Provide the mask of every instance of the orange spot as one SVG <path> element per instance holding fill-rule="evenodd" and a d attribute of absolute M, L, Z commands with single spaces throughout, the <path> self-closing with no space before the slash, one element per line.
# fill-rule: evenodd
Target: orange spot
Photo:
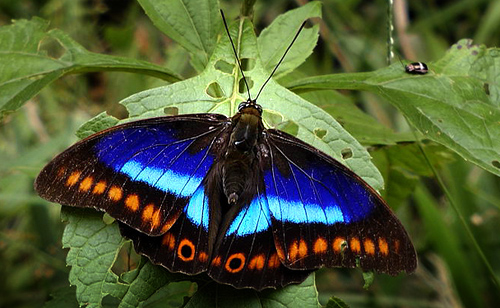
<path fill-rule="evenodd" d="M 135 212 L 136 211 L 139 209 L 139 198 L 137 194 L 129 194 L 125 200 L 125 205 L 130 209 Z"/>
<path fill-rule="evenodd" d="M 156 207 L 151 203 L 146 206 L 143 210 L 142 217 L 143 222 L 146 223 L 150 223 L 151 225 L 151 229 L 154 229 L 158 227 L 161 223 L 161 217 L 160 208 L 156 209 Z"/>
<path fill-rule="evenodd" d="M 308 247 L 305 241 L 304 240 L 300 240 L 299 245 L 299 256 L 302 258 L 307 256 L 308 254 Z"/>
<path fill-rule="evenodd" d="M 66 170 L 66 169 L 65 167 L 61 167 L 61 169 L 60 167 L 57 173 L 57 177 L 62 177 L 64 174 Z"/>
<path fill-rule="evenodd" d="M 343 251 L 345 246 L 347 243 L 345 239 L 346 238 L 340 237 L 336 237 L 334 241 L 333 242 L 333 250 L 337 253 L 339 253 Z"/>
<path fill-rule="evenodd" d="M 123 194 L 123 192 L 121 188 L 117 186 L 113 186 L 109 189 L 108 193 L 108 197 L 113 201 L 118 201 L 122 198 Z"/>
<path fill-rule="evenodd" d="M 268 267 L 271 268 L 278 268 L 281 263 L 279 258 L 277 254 L 278 253 L 273 253 L 275 254 L 272 254 L 268 261 Z"/>
<path fill-rule="evenodd" d="M 242 270 L 245 264 L 245 256 L 241 253 L 237 253 L 231 255 L 226 262 L 225 267 L 226 271 L 230 272 L 231 273 L 236 273 Z"/>
<path fill-rule="evenodd" d="M 91 187 L 94 181 L 92 177 L 89 176 L 82 180 L 82 181 L 79 186 L 79 190 L 83 192 L 87 192 Z"/>
<path fill-rule="evenodd" d="M 180 241 L 177 253 L 182 261 L 188 262 L 193 260 L 195 255 L 195 247 L 191 241 L 187 239 L 184 239 Z"/>
<path fill-rule="evenodd" d="M 252 269 L 262 270 L 265 264 L 265 257 L 263 253 L 252 258 L 250 262 L 249 263 L 248 268 L 254 270 Z"/>
<path fill-rule="evenodd" d="M 361 250 L 361 244 L 358 238 L 355 237 L 350 240 L 350 248 L 352 252 L 357 253 L 359 254 Z"/>
<path fill-rule="evenodd" d="M 162 243 L 163 245 L 168 247 L 171 250 L 173 250 L 175 246 L 175 238 L 171 233 L 167 233 L 163 236 Z"/>
<path fill-rule="evenodd" d="M 315 242 L 313 248 L 314 253 L 317 254 L 322 254 L 326 252 L 327 248 L 327 241 L 323 238 L 319 237 Z"/>
<path fill-rule="evenodd" d="M 94 193 L 92 194 L 100 194 L 104 193 L 105 190 L 107 185 L 105 181 L 99 181 L 94 187 L 92 192 Z"/>
<path fill-rule="evenodd" d="M 299 253 L 299 246 L 297 241 L 295 241 L 290 245 L 288 253 L 290 262 L 291 261 L 295 261 L 296 260 Z"/>
<path fill-rule="evenodd" d="M 280 246 L 276 245 L 277 255 L 281 260 L 285 260 L 286 258 L 285 259 L 285 254 L 282 246 Z"/>
<path fill-rule="evenodd" d="M 66 184 L 66 186 L 71 186 L 75 185 L 78 181 L 80 177 L 81 173 L 80 171 L 75 171 L 71 173 L 71 174 L 68 178 Z"/>
<path fill-rule="evenodd" d="M 218 256 L 214 258 L 211 263 L 213 265 L 211 266 L 215 266 L 217 267 L 221 265 L 221 258 L 222 257 Z"/>
<path fill-rule="evenodd" d="M 363 243 L 364 245 L 364 249 L 366 254 L 371 255 L 373 256 L 375 253 L 375 245 L 373 241 L 371 239 L 367 238 L 366 238 Z"/>
<path fill-rule="evenodd" d="M 207 263 L 208 257 L 207 253 L 203 252 L 200 252 L 198 256 L 198 257 L 200 261 L 200 262 L 205 263 L 206 261 Z"/>
<path fill-rule="evenodd" d="M 394 243 L 394 251 L 397 253 L 399 253 L 400 246 L 400 242 L 399 240 L 395 240 Z"/>
<path fill-rule="evenodd" d="M 379 237 L 378 242 L 379 249 L 382 254 L 382 255 L 387 256 L 389 254 L 388 245 L 387 241 L 383 238 Z"/>
<path fill-rule="evenodd" d="M 161 230 L 162 234 L 164 232 L 167 232 L 172 226 L 175 222 L 176 222 L 177 218 L 174 218 L 167 220 L 165 224 L 163 226 Z"/>

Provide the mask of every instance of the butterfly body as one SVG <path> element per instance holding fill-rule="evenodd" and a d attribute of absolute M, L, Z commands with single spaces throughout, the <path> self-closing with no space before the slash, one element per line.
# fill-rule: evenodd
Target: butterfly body
<path fill-rule="evenodd" d="M 238 113 L 231 118 L 214 114 L 197 114 L 147 119 L 120 125 L 88 137 L 59 155 L 42 170 L 35 183 L 35 189 L 45 199 L 65 205 L 95 208 L 106 212 L 119 221 L 122 234 L 132 240 L 137 251 L 173 272 L 180 272 L 192 275 L 207 272 L 214 280 L 241 288 L 276 288 L 304 280 L 311 271 L 323 266 L 336 267 L 357 267 L 395 275 L 401 271 L 412 272 L 416 266 L 415 251 L 403 227 L 378 194 L 359 177 L 336 160 L 294 137 L 278 130 L 265 129 L 261 118 L 262 108 L 252 100 L 240 104 Z"/>

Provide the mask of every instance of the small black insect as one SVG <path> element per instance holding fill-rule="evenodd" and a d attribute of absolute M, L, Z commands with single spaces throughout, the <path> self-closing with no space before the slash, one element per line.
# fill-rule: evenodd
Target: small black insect
<path fill-rule="evenodd" d="M 422 62 L 412 62 L 414 63 L 407 64 L 405 67 L 405 72 L 411 74 L 421 74 L 419 75 L 427 74 L 428 72 L 428 68 L 426 64 Z"/>

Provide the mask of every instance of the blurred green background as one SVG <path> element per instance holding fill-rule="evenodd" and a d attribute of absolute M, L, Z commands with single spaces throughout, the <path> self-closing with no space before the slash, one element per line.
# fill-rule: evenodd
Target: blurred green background
<path fill-rule="evenodd" d="M 68 269 L 65 265 L 65 251 L 60 247 L 64 224 L 60 223 L 59 206 L 47 203 L 35 195 L 32 184 L 38 172 L 52 157 L 76 141 L 74 133 L 82 123 L 104 110 L 121 119 L 128 115 L 118 101 L 136 92 L 165 84 L 163 80 L 136 74 L 106 72 L 67 76 L 53 83 L 16 112 L 5 117 L 0 124 L 0 271 L 0 307 L 40 307 L 60 288 L 68 285 Z M 409 142 L 390 146 L 368 145 L 375 162 L 384 176 L 387 189 L 384 193 L 391 207 L 395 209 L 413 240 L 419 254 L 419 267 L 416 274 L 394 278 L 378 274 L 370 290 L 363 290 L 363 278 L 358 271 L 341 269 L 318 271 L 317 282 L 323 304 L 334 294 L 354 307 L 500 307 L 500 290 L 491 280 L 463 228 L 415 144 Z M 24 0 L 14 1 L 0 0 L 0 26 L 10 24 L 11 20 L 38 16 L 50 21 L 51 28 L 60 28 L 90 51 L 146 60 L 166 67 L 187 78 L 197 74 L 190 66 L 188 53 L 155 28 L 135 0 Z M 500 46 L 500 1 L 472 0 L 450 1 L 394 1 L 394 50 L 401 59 L 427 62 L 439 59 L 452 44 L 463 38 L 472 38 L 476 44 L 485 44 L 489 47 Z M 328 0 L 323 2 L 320 39 L 314 53 L 299 69 L 299 76 L 311 76 L 333 73 L 370 71 L 387 66 L 387 1 Z M 500 270 L 500 179 L 465 161 L 442 147 L 427 141 L 424 145 L 432 152 L 439 172 L 497 275 Z M 372 94 L 346 91 L 342 94 L 323 92 L 303 94 L 305 98 L 317 103 L 342 123 L 342 114 L 330 104 L 330 100 L 353 103 L 381 123 L 397 132 L 407 132 L 409 128 L 401 114 L 382 99 Z M 257 1 L 254 19 L 258 33 L 278 15 L 308 1 Z M 237 16 L 241 5 L 240 1 L 220 1 L 227 16 Z M 395 152 L 406 153 L 415 160 L 404 162 L 390 161 Z M 405 189 L 401 189 L 401 182 L 406 183 Z"/>

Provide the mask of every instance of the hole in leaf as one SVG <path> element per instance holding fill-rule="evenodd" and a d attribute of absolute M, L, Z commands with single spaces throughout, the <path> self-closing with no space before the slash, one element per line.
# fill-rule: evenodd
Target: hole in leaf
<path fill-rule="evenodd" d="M 444 121 L 442 119 L 438 119 L 438 122 L 441 123 Z"/>
<path fill-rule="evenodd" d="M 341 150 L 341 154 L 343 159 L 345 160 L 351 158 L 353 155 L 352 150 L 349 148 L 345 148 Z"/>
<path fill-rule="evenodd" d="M 490 95 L 489 84 L 490 83 L 484 83 L 483 86 L 484 90 L 487 95 Z"/>
<path fill-rule="evenodd" d="M 112 272 L 119 276 L 124 273 L 136 268 L 140 262 L 141 256 L 136 253 L 134 249 L 131 241 L 126 241 L 118 253 L 117 257 L 112 267 Z"/>
<path fill-rule="evenodd" d="M 118 298 L 114 297 L 113 296 L 108 294 L 109 295 L 104 296 L 102 300 L 102 307 L 117 307 L 120 305 L 120 301 Z"/>
<path fill-rule="evenodd" d="M 249 71 L 253 69 L 255 65 L 255 62 L 253 58 L 242 58 L 241 60 L 240 58 L 242 69 L 245 71 Z"/>
<path fill-rule="evenodd" d="M 176 107 L 165 107 L 164 110 L 165 115 L 173 116 L 174 115 L 178 115 L 179 113 L 178 108 Z"/>
<path fill-rule="evenodd" d="M 492 165 L 497 168 L 500 169 L 500 161 L 496 160 L 494 160 L 493 162 L 492 160 Z"/>
<path fill-rule="evenodd" d="M 247 93 L 247 90 L 245 82 L 243 78 L 242 77 L 239 81 L 239 88 L 238 90 L 240 94 Z M 253 80 L 251 78 L 247 77 L 246 76 L 246 80 L 248 84 L 250 90 L 253 86 Z"/>
<path fill-rule="evenodd" d="M 299 128 L 299 126 L 294 121 L 288 120 L 283 122 L 282 122 L 277 125 L 276 128 L 289 134 L 295 136 L 297 136 Z"/>
<path fill-rule="evenodd" d="M 263 112 L 262 117 L 265 124 L 272 128 L 276 128 L 279 124 L 283 122 L 284 118 L 281 113 L 276 112 L 272 110 L 270 110 L 264 109 Z"/>
<path fill-rule="evenodd" d="M 223 97 L 223 92 L 220 86 L 217 82 L 213 82 L 207 87 L 206 92 L 206 93 L 210 96 L 214 98 L 219 98 Z"/>
<path fill-rule="evenodd" d="M 218 70 L 228 74 L 232 74 L 234 69 L 234 65 L 223 60 L 220 60 L 216 62 L 215 67 Z"/>
<path fill-rule="evenodd" d="M 327 133 L 328 132 L 324 129 L 316 128 L 315 130 L 314 128 L 314 133 L 318 138 L 323 139 L 323 138 Z"/>

